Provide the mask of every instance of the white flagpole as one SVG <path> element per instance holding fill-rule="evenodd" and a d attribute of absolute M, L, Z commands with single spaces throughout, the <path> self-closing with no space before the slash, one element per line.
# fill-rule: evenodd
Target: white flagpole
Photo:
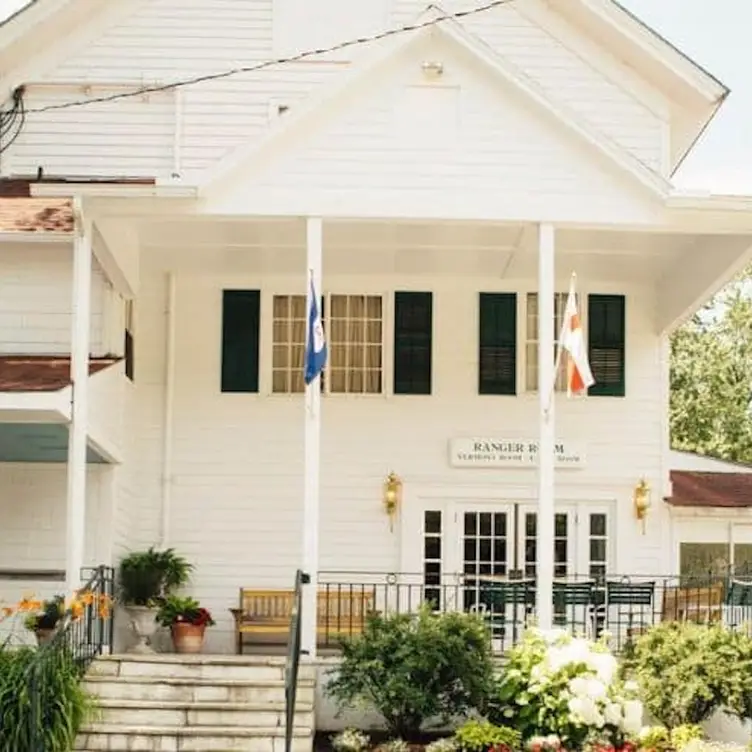
<path fill-rule="evenodd" d="M 319 375 L 305 388 L 304 447 L 303 545 L 303 571 L 310 576 L 310 583 L 304 586 L 302 619 L 301 646 L 312 659 L 316 654 L 316 637 L 319 543 L 320 495 L 320 407 L 321 397 Z M 308 217 L 307 222 L 306 329 L 308 333 L 308 318 L 311 307 L 311 280 L 315 291 L 319 313 L 321 313 L 322 243 L 322 218 Z"/>
<path fill-rule="evenodd" d="M 538 626 L 543 629 L 551 629 L 553 620 L 554 536 L 555 509 L 554 496 L 555 442 L 554 401 L 549 390 L 554 382 L 554 302 L 555 240 L 554 227 L 549 224 L 540 224 L 539 230 L 538 336 L 538 382 L 540 409 L 539 419 L 537 557 L 536 609 Z"/>

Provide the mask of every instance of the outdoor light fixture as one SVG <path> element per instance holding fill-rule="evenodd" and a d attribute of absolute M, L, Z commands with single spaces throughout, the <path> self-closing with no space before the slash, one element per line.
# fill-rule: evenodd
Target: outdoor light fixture
<path fill-rule="evenodd" d="M 389 517 L 390 531 L 393 532 L 393 522 L 398 510 L 401 498 L 402 482 L 398 475 L 391 471 L 385 480 L 384 487 L 383 500 L 385 511 Z"/>
<path fill-rule="evenodd" d="M 651 505 L 650 496 L 651 488 L 644 478 L 639 481 L 634 490 L 633 498 L 635 515 L 637 520 L 641 522 L 642 529 L 642 533 L 645 534 L 646 519 Z"/>
<path fill-rule="evenodd" d="M 422 69 L 425 76 L 431 78 L 437 78 L 443 75 L 444 69 L 443 63 L 436 61 L 424 61 L 422 64 Z"/>

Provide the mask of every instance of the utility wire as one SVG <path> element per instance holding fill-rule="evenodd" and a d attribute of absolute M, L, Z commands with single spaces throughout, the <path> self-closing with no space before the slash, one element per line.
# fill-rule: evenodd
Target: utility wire
<path fill-rule="evenodd" d="M 85 106 L 97 103 L 105 103 L 152 93 L 162 92 L 258 71 L 275 66 L 298 62 L 309 58 L 336 52 L 341 50 L 374 42 L 403 33 L 407 33 L 435 25 L 444 21 L 471 16 L 511 3 L 515 0 L 490 0 L 482 5 L 454 13 L 446 13 L 425 21 L 388 29 L 368 36 L 347 40 L 328 47 L 304 51 L 288 57 L 266 60 L 256 64 L 234 68 L 218 72 L 200 75 L 164 84 L 149 85 L 126 91 L 80 100 L 69 101 L 25 110 L 26 115 Z"/>

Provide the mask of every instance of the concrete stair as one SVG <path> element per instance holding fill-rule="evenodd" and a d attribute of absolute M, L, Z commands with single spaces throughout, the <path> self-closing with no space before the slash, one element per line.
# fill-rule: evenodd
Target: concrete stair
<path fill-rule="evenodd" d="M 85 688 L 97 698 L 98 712 L 95 721 L 81 730 L 75 749 L 87 752 L 284 752 L 285 717 L 284 674 L 285 659 L 281 657 L 189 656 L 161 654 L 154 656 L 109 656 L 97 659 L 85 680 Z M 315 674 L 312 666 L 301 666 L 297 696 L 293 752 L 311 752 L 313 739 Z"/>

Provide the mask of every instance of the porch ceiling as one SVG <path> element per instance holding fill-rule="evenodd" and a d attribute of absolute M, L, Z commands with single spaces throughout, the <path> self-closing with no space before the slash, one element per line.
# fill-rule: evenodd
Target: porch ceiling
<path fill-rule="evenodd" d="M 537 241 L 533 225 L 456 222 L 355 221 L 324 220 L 324 266 L 329 273 L 353 275 L 390 274 L 406 275 L 435 274 L 478 276 L 517 279 L 532 278 L 537 274 Z M 189 221 L 182 219 L 145 222 L 140 229 L 143 265 L 154 269 L 198 272 L 297 275 L 305 266 L 305 221 L 299 218 Z M 576 270 L 593 279 L 647 284 L 663 276 L 693 248 L 712 242 L 712 237 L 679 233 L 562 228 L 556 234 L 557 267 L 562 276 Z"/>
<path fill-rule="evenodd" d="M 0 462 L 33 463 L 63 463 L 67 462 L 68 444 L 68 428 L 66 424 L 53 422 L 41 423 L 23 422 L 25 423 L 0 423 Z M 93 464 L 107 464 L 107 460 L 93 447 L 89 445 L 87 455 L 87 462 Z"/>

